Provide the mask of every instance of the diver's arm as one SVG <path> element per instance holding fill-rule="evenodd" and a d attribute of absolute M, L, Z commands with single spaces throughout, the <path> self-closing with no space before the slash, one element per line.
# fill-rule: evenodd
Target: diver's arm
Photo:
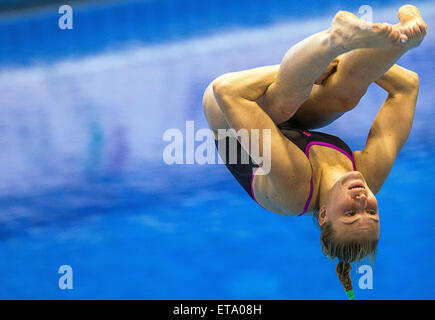
<path fill-rule="evenodd" d="M 309 192 L 309 184 L 300 185 L 299 181 L 309 181 L 311 170 L 308 162 L 305 156 L 298 147 L 285 138 L 272 120 L 266 113 L 255 101 L 258 97 L 262 95 L 273 80 L 274 74 L 273 69 L 265 69 L 265 72 L 252 72 L 248 71 L 222 76 L 213 81 L 213 91 L 217 102 L 229 126 L 236 131 L 247 130 L 250 134 L 250 138 L 255 137 L 255 130 L 257 133 L 258 141 L 250 139 L 250 143 L 237 136 L 243 148 L 248 151 L 254 146 L 258 146 L 258 154 L 249 153 L 256 163 L 261 163 L 262 159 L 267 159 L 269 166 L 267 175 L 257 176 L 254 191 L 257 201 L 264 207 L 276 213 L 286 215 L 291 212 L 298 212 L 304 204 L 305 195 Z M 270 149 L 263 150 L 265 139 L 270 140 Z M 276 208 L 278 203 L 281 208 Z M 265 160 L 262 165 L 265 167 Z"/>
<path fill-rule="evenodd" d="M 386 179 L 400 151 L 404 145 L 410 133 L 413 121 L 419 89 L 419 84 L 418 75 L 414 72 L 406 69 L 395 64 L 394 66 L 375 82 L 388 92 L 388 96 L 378 113 L 372 125 L 368 136 L 366 145 L 364 149 L 355 153 L 355 159 L 357 167 L 363 168 L 366 177 L 370 187 L 375 193 L 379 191 Z"/>
<path fill-rule="evenodd" d="M 418 74 L 397 65 L 394 66 L 375 82 L 381 87 L 386 90 L 389 94 L 384 104 L 376 117 L 371 129 L 373 135 L 387 139 L 392 145 L 395 157 L 397 156 L 405 143 L 410 133 L 413 121 L 419 89 L 419 79 Z"/>
<path fill-rule="evenodd" d="M 419 87 L 419 79 L 418 74 L 410 70 L 404 68 L 396 64 L 391 67 L 388 71 L 376 81 L 377 86 L 378 85 L 388 92 L 390 96 L 407 95 L 417 95 Z"/>

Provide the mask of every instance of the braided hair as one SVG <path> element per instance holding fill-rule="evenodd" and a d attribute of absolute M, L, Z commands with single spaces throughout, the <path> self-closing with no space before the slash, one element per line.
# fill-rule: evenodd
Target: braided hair
<path fill-rule="evenodd" d="M 350 270 L 352 269 L 351 264 L 347 262 L 340 261 L 337 263 L 336 270 L 339 279 L 342 284 L 349 299 L 350 300 L 355 300 L 354 294 L 353 291 L 352 280 L 350 276 Z"/>

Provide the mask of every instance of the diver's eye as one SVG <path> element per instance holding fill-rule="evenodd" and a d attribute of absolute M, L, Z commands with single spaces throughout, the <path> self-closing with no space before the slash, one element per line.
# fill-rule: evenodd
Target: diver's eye
<path fill-rule="evenodd" d="M 368 213 L 372 215 L 376 215 L 377 211 L 376 213 L 376 210 L 367 210 L 367 214 Z"/>
<path fill-rule="evenodd" d="M 350 212 L 346 212 L 345 215 L 348 216 L 354 216 L 356 213 L 356 211 L 348 211 Z"/>

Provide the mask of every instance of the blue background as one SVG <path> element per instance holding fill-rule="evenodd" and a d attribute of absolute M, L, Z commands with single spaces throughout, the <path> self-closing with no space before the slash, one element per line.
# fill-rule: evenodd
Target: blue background
<path fill-rule="evenodd" d="M 335 273 L 335 265 L 322 256 L 318 230 L 310 217 L 288 218 L 269 213 L 254 203 L 223 165 L 165 165 L 161 155 L 167 143 L 161 138 L 167 129 L 176 128 L 184 133 L 186 120 L 195 120 L 195 129 L 207 128 L 201 105 L 203 91 L 214 78 L 223 73 L 279 63 L 288 48 L 300 40 L 327 27 L 336 11 L 342 9 L 357 13 L 361 4 L 372 5 L 375 21 L 397 22 L 397 11 L 404 1 L 305 1 L 153 0 L 149 1 L 73 2 L 74 30 L 58 29 L 58 5 L 0 12 L 0 110 L 0 299 L 346 299 Z M 357 299 L 434 299 L 434 241 L 433 191 L 435 144 L 433 83 L 435 38 L 431 30 L 435 17 L 434 2 L 416 2 L 428 24 L 429 32 L 422 45 L 401 58 L 399 64 L 419 73 L 421 86 L 413 130 L 378 198 L 381 211 L 381 234 L 372 290 L 358 289 L 359 275 L 354 267 L 352 274 Z M 387 94 L 373 84 L 358 107 L 322 130 L 342 137 L 355 151 L 363 147 L 371 123 Z M 74 290 L 59 290 L 58 267 L 69 264 L 74 272 Z"/>

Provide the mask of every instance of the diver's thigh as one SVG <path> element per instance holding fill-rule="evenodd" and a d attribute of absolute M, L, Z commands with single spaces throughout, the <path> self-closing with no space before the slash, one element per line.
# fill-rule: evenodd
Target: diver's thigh
<path fill-rule="evenodd" d="M 338 119 L 345 113 L 353 109 L 356 104 L 348 104 L 347 101 L 343 101 L 341 98 L 334 94 L 334 90 L 330 90 L 322 85 L 314 85 L 309 98 L 298 109 L 292 119 L 296 123 L 301 127 L 308 129 L 315 129 L 323 127 Z"/>

